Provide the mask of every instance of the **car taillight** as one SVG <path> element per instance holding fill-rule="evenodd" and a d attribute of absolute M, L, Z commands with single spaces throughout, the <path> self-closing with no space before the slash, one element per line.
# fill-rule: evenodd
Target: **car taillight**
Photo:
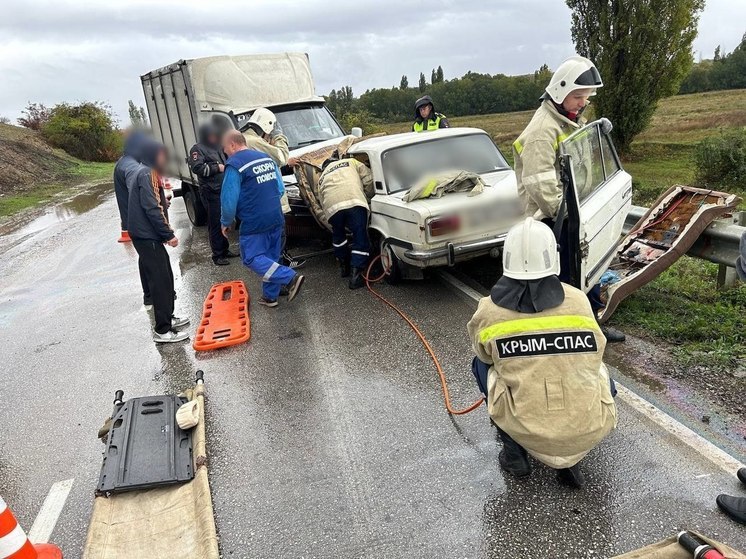
<path fill-rule="evenodd" d="M 452 216 L 448 217 L 438 218 L 430 221 L 428 225 L 430 234 L 433 237 L 441 236 L 453 233 L 458 231 L 460 227 L 460 220 L 458 216 Z"/>

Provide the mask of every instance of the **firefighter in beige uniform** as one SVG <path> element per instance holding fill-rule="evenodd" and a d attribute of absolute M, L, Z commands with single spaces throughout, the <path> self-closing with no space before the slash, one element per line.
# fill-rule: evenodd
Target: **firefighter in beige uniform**
<path fill-rule="evenodd" d="M 542 221 L 553 229 L 563 196 L 563 190 L 560 174 L 558 152 L 561 143 L 586 123 L 582 115 L 588 104 L 588 100 L 603 84 L 595 65 L 589 59 L 579 56 L 573 56 L 562 63 L 554 73 L 543 95 L 541 104 L 525 129 L 513 144 L 513 151 L 518 193 L 524 208 L 524 215 Z M 576 255 L 570 254 L 567 238 L 567 228 L 565 223 L 560 238 L 561 281 L 570 283 L 570 261 Z M 599 286 L 595 286 L 587 295 L 595 313 L 603 308 Z M 614 329 L 604 327 L 603 332 L 609 342 L 624 342 L 624 334 Z M 604 126 L 610 131 L 611 123 L 606 119 Z"/>
<path fill-rule="evenodd" d="M 503 253 L 504 274 L 493 288 L 490 297 L 483 298 L 468 325 L 468 330 L 476 355 L 473 370 L 482 391 L 486 394 L 489 415 L 499 431 L 503 444 L 499 457 L 501 468 L 518 477 L 529 475 L 531 469 L 528 454 L 558 471 L 560 482 L 579 487 L 585 483 L 577 463 L 616 426 L 616 411 L 612 395 L 613 386 L 602 359 L 606 343 L 584 292 L 560 282 L 557 248 L 552 229 L 529 217 L 509 231 Z"/>
<path fill-rule="evenodd" d="M 326 218 L 332 227 L 332 241 L 335 255 L 339 262 L 342 277 L 350 276 L 349 285 L 350 289 L 356 289 L 365 286 L 364 274 L 370 257 L 370 244 L 368 236 L 369 199 L 373 196 L 373 178 L 370 169 L 363 163 L 353 158 L 338 159 L 336 150 L 331 158 L 324 162 L 323 171 L 318 181 L 319 199 Z M 351 243 L 347 238 L 346 230 L 352 233 Z"/>
<path fill-rule="evenodd" d="M 257 108 L 248 120 L 248 127 L 243 133 L 248 148 L 265 153 L 271 157 L 280 168 L 288 164 L 289 154 L 289 145 L 287 137 L 281 133 L 275 114 L 267 108 Z M 294 261 L 285 250 L 286 240 L 286 233 L 283 233 L 282 248 L 282 262 L 292 268 L 298 267 L 299 263 Z M 287 215 L 292 211 L 288 199 L 287 194 L 284 190 L 280 198 L 283 214 Z"/>

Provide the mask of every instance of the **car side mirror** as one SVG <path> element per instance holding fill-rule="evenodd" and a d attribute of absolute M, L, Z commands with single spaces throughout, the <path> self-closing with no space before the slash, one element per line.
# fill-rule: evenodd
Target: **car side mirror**
<path fill-rule="evenodd" d="M 358 127 L 353 127 L 351 130 L 350 134 L 354 137 L 358 138 L 362 137 L 363 133 L 362 128 Z"/>

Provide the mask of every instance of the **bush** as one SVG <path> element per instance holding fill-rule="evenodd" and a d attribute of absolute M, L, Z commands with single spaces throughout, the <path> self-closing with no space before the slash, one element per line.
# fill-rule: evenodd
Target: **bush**
<path fill-rule="evenodd" d="M 383 131 L 380 122 L 376 119 L 367 110 L 360 110 L 358 111 L 348 112 L 339 117 L 339 121 L 345 131 L 350 132 L 353 127 L 358 127 L 362 128 L 364 136 L 378 133 Z"/>
<path fill-rule="evenodd" d="M 697 181 L 704 187 L 721 187 L 727 189 L 737 188 L 742 191 L 746 190 L 746 128 L 725 131 L 719 135 L 705 139 L 697 147 L 694 154 Z"/>
<path fill-rule="evenodd" d="M 77 105 L 72 105 L 65 103 L 57 105 L 52 109 L 48 120 L 42 127 L 41 131 L 44 138 L 52 145 L 60 148 L 77 158 L 89 161 L 115 161 L 122 151 L 122 138 L 114 123 L 113 114 L 109 106 L 99 102 L 85 102 Z"/>
<path fill-rule="evenodd" d="M 38 132 L 49 120 L 51 112 L 46 106 L 40 103 L 29 103 L 26 108 L 22 112 L 22 116 L 16 120 L 22 126 Z"/>

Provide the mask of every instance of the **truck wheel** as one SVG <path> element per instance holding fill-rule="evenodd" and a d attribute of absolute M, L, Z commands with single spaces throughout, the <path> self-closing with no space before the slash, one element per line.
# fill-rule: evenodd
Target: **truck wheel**
<path fill-rule="evenodd" d="M 401 269 L 402 264 L 385 238 L 381 238 L 379 247 L 381 258 L 381 265 L 390 272 L 385 276 L 385 280 L 388 284 L 393 285 L 400 283 L 402 278 Z"/>
<path fill-rule="evenodd" d="M 207 218 L 207 212 L 201 200 L 196 193 L 191 187 L 187 187 L 183 195 L 184 201 L 189 219 L 194 226 L 202 226 L 206 224 Z"/>

